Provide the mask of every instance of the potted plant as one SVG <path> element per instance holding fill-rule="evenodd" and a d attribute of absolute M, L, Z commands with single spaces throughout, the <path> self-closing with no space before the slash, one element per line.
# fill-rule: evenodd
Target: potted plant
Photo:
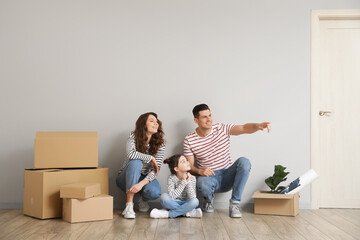
<path fill-rule="evenodd" d="M 284 186 L 278 186 L 280 183 L 287 180 L 287 177 L 286 177 L 289 173 L 290 172 L 285 172 L 286 167 L 285 167 L 281 165 L 275 165 L 274 170 L 274 174 L 266 179 L 265 178 L 265 183 L 269 186 L 271 190 L 270 193 L 280 193 L 283 189 L 287 188 Z"/>

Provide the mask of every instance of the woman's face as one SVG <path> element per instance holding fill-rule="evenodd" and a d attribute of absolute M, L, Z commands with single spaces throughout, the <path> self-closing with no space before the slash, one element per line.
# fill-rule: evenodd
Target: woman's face
<path fill-rule="evenodd" d="M 178 165 L 175 169 L 176 171 L 185 172 L 189 171 L 191 169 L 190 164 L 184 156 L 182 156 L 179 158 Z"/>
<path fill-rule="evenodd" d="M 150 135 L 157 133 L 159 126 L 157 119 L 155 116 L 150 114 L 148 117 L 147 122 L 146 120 L 146 125 L 147 133 L 152 134 Z"/>

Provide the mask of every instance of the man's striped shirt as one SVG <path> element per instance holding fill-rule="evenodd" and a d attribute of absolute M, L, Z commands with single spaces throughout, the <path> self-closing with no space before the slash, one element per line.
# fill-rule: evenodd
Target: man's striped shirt
<path fill-rule="evenodd" d="M 211 132 L 205 137 L 200 137 L 196 132 L 196 131 L 186 136 L 184 142 L 184 156 L 194 156 L 196 160 L 197 166 L 202 169 L 209 168 L 215 171 L 226 169 L 232 165 L 232 161 L 230 155 L 230 133 L 232 128 L 235 124 L 227 124 L 217 123 L 213 124 Z"/>

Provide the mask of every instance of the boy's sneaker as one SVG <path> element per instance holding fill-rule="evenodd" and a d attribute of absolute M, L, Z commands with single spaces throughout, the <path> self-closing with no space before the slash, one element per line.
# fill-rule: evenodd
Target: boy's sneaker
<path fill-rule="evenodd" d="M 134 219 L 135 217 L 135 213 L 133 209 L 133 203 L 131 202 L 127 203 L 126 202 L 126 206 L 122 213 L 122 214 L 124 217 L 125 218 L 130 219 Z"/>
<path fill-rule="evenodd" d="M 150 208 L 149 204 L 147 202 L 143 200 L 141 196 L 140 195 L 139 203 L 138 201 L 139 211 L 142 212 L 147 212 Z"/>
<path fill-rule="evenodd" d="M 240 203 L 236 203 L 230 202 L 229 209 L 229 216 L 233 218 L 241 218 L 242 216 Z"/>
<path fill-rule="evenodd" d="M 203 207 L 203 211 L 209 213 L 215 212 L 214 211 L 213 202 L 211 201 L 206 201 L 208 202 L 204 202 Z"/>
<path fill-rule="evenodd" d="M 154 208 L 150 213 L 150 217 L 153 218 L 169 218 L 169 211 L 162 209 L 159 210 L 159 209 Z"/>
<path fill-rule="evenodd" d="M 193 209 L 192 211 L 186 213 L 186 217 L 197 218 L 201 218 L 202 216 L 202 210 L 199 208 L 195 208 L 197 209 Z"/>

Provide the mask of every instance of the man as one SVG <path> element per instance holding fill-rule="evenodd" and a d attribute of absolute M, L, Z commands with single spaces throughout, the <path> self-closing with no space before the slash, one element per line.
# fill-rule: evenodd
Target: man
<path fill-rule="evenodd" d="M 230 157 L 230 135 L 250 134 L 266 128 L 269 133 L 271 128 L 269 122 L 257 123 L 250 123 L 242 125 L 226 124 L 219 123 L 213 124 L 212 117 L 209 107 L 205 104 L 199 104 L 193 108 L 194 121 L 198 126 L 193 133 L 186 136 L 184 142 L 184 154 L 191 165 L 191 173 L 199 176 L 197 180 L 197 188 L 199 192 L 205 200 L 203 207 L 204 212 L 214 212 L 213 201 L 215 192 L 226 192 L 232 189 L 232 194 L 229 206 L 229 213 L 230 217 L 242 217 L 240 205 L 241 197 L 251 169 L 251 163 L 247 158 L 241 157 L 233 163 Z M 193 166 L 196 158 L 197 167 Z"/>

